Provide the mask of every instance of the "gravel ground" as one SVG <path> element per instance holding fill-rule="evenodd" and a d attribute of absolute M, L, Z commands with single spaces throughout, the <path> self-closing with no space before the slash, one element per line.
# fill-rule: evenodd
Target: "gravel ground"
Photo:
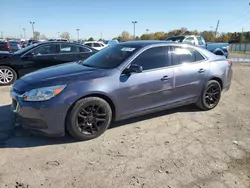
<path fill-rule="evenodd" d="M 9 87 L 0 87 L 0 187 L 13 188 L 17 187 L 24 188 L 67 188 L 71 187 L 86 188 L 98 187 L 103 188 L 127 188 L 134 187 L 147 188 L 151 187 L 170 188 L 250 188 L 250 77 L 250 66 L 245 64 L 233 64 L 234 74 L 231 90 L 224 93 L 219 106 L 212 111 L 202 112 L 191 106 L 174 109 L 121 122 L 115 124 L 100 137 L 91 141 L 77 142 L 68 136 L 64 138 L 49 138 L 33 136 L 20 128 L 14 128 L 9 110 L 10 104 Z"/>

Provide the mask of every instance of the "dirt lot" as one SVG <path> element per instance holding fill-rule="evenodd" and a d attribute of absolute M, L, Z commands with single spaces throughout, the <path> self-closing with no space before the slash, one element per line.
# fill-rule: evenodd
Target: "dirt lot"
<path fill-rule="evenodd" d="M 16 187 L 25 188 L 45 188 L 49 187 L 58 188 L 67 188 L 71 187 L 86 188 L 98 187 L 103 188 L 127 188 L 134 187 L 147 188 L 151 187 L 166 188 L 250 188 L 250 65 L 234 64 L 234 75 L 231 90 L 225 93 L 222 100 L 217 108 L 208 112 L 199 112 L 192 106 L 176 109 L 121 122 L 114 125 L 102 136 L 94 140 L 83 142 L 76 142 L 69 137 L 55 139 L 33 136 L 19 128 L 12 129 L 11 118 L 9 111 L 10 98 L 8 93 L 9 87 L 0 87 L 0 187 L 12 188 Z"/>

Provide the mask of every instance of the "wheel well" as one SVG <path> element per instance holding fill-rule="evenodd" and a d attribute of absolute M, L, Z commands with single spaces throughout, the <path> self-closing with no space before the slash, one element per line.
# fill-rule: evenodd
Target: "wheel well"
<path fill-rule="evenodd" d="M 213 52 L 217 55 L 224 55 L 223 51 L 219 50 L 215 51 L 217 52 Z"/>
<path fill-rule="evenodd" d="M 223 83 L 221 79 L 217 77 L 213 77 L 213 78 L 209 80 L 216 80 L 218 83 L 219 81 L 219 83 L 221 87 L 222 90 L 223 88 Z"/>
<path fill-rule="evenodd" d="M 110 98 L 103 94 L 89 94 L 91 95 L 87 95 L 78 99 L 79 100 L 75 101 L 75 103 L 71 105 L 70 109 L 67 111 L 70 112 L 70 111 L 76 102 L 84 98 L 91 97 L 97 97 L 101 98 L 107 102 L 110 106 L 112 111 L 112 120 L 114 120 L 116 116 L 115 106 L 113 102 Z"/>
<path fill-rule="evenodd" d="M 17 70 L 13 67 L 14 66 L 4 64 L 0 64 L 0 66 L 10 67 L 10 68 L 14 70 L 17 76 L 18 79 L 19 77 Z"/>

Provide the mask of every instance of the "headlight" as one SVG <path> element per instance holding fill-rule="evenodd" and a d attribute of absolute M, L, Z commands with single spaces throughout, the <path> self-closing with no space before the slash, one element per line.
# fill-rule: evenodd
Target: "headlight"
<path fill-rule="evenodd" d="M 56 85 L 58 86 L 47 87 L 39 88 L 31 90 L 30 91 L 23 94 L 23 100 L 26 101 L 45 101 L 50 99 L 54 97 L 63 91 L 66 86 L 67 85 Z"/>

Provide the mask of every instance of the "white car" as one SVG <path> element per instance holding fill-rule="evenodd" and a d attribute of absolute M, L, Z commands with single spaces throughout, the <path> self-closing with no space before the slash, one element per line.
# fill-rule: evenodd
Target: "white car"
<path fill-rule="evenodd" d="M 89 42 L 84 42 L 83 44 L 93 48 L 97 50 L 100 50 L 108 46 L 109 45 L 104 44 L 103 42 L 97 41 L 87 41 Z"/>

